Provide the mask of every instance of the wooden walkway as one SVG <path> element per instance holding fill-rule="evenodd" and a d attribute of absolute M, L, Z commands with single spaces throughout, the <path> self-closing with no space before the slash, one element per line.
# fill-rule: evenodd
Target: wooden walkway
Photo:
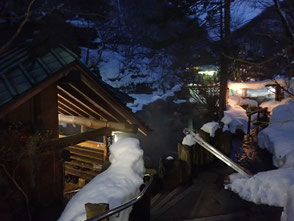
<path fill-rule="evenodd" d="M 192 185 L 187 188 L 180 187 L 165 195 L 158 196 L 152 201 L 151 218 L 152 221 L 231 221 L 235 220 L 242 221 L 278 221 L 281 213 L 281 209 L 262 205 L 257 205 L 245 201 L 238 197 L 238 195 L 223 188 L 223 181 L 226 176 L 234 172 L 233 170 L 220 162 L 217 162 L 198 175 L 194 180 Z"/>

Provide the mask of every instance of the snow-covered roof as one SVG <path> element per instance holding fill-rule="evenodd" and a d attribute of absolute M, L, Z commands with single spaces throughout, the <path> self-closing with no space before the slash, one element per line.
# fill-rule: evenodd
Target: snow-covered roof
<path fill-rule="evenodd" d="M 279 79 L 275 80 L 267 79 L 268 80 L 258 81 L 240 82 L 238 82 L 228 81 L 228 88 L 234 90 L 243 89 L 241 88 L 254 89 L 260 89 L 266 87 L 268 85 L 275 84 L 277 83 L 281 85 L 281 86 L 285 86 L 286 84 L 284 79 Z"/>

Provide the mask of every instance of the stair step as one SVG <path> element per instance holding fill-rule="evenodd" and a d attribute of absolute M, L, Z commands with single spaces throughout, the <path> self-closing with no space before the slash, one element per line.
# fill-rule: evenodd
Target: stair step
<path fill-rule="evenodd" d="M 162 197 L 160 201 L 156 204 L 155 203 L 153 209 L 156 210 L 163 206 L 164 205 L 179 193 L 183 191 L 186 187 L 182 186 L 180 186 L 176 188 L 172 191 L 166 195 Z"/>
<path fill-rule="evenodd" d="M 226 220 L 230 220 L 234 219 L 235 220 L 237 218 L 245 217 L 246 215 L 246 213 L 242 212 L 235 212 L 237 213 L 226 214 L 214 216 L 206 217 L 196 218 L 188 219 L 180 220 L 183 221 L 217 221 Z"/>
<path fill-rule="evenodd" d="M 178 194 L 173 198 L 169 197 L 169 200 L 164 199 L 164 203 L 159 207 L 153 208 L 151 208 L 151 220 L 152 220 L 158 217 L 164 213 L 178 202 L 181 200 L 192 191 L 196 189 L 195 188 L 194 186 L 190 186 L 190 187 L 186 189 L 180 193 Z M 185 188 L 183 187 L 182 187 L 183 189 Z"/>
<path fill-rule="evenodd" d="M 157 193 L 151 200 L 151 207 L 156 206 L 154 205 L 158 202 L 162 195 L 162 193 Z"/>

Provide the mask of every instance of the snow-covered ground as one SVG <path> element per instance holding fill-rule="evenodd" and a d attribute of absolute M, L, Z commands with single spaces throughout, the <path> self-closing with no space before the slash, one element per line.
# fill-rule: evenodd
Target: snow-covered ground
<path fill-rule="evenodd" d="M 108 203 L 110 209 L 118 206 L 134 197 L 139 192 L 139 188 L 143 181 L 143 176 L 145 171 L 143 157 L 143 152 L 139 146 L 139 140 L 132 138 L 124 138 L 110 146 L 110 150 L 111 154 L 109 159 L 111 163 L 110 167 L 105 171 L 97 176 L 86 185 L 69 201 L 60 217 L 57 221 L 82 221 L 86 220 L 85 204 L 89 202 L 92 203 Z M 127 221 L 132 208 L 129 209 L 122 211 L 118 217 L 111 217 L 110 220 L 114 220 Z"/>
<path fill-rule="evenodd" d="M 169 97 L 174 95 L 175 92 L 180 90 L 181 89 L 181 85 L 177 85 L 172 88 L 173 89 L 168 90 L 164 93 L 163 93 L 159 90 L 154 91 L 152 94 L 130 94 L 130 96 L 136 99 L 134 103 L 132 104 L 128 104 L 128 108 L 129 106 L 131 108 L 133 112 L 138 112 L 136 111 L 142 110 L 143 106 L 153 102 L 160 99 L 165 100 Z M 177 102 L 176 100 L 175 102 Z"/>
<path fill-rule="evenodd" d="M 273 163 L 280 168 L 273 170 L 259 173 L 250 178 L 244 178 L 237 174 L 230 175 L 231 184 L 227 185 L 228 188 L 240 195 L 240 197 L 246 200 L 251 201 L 257 204 L 264 204 L 282 207 L 284 208 L 281 219 L 283 221 L 292 221 L 294 216 L 294 100 L 290 98 L 286 98 L 280 102 L 268 102 L 263 105 L 271 108 L 273 107 L 271 119 L 268 127 L 261 131 L 258 136 L 259 147 L 267 149 L 273 154 Z"/>

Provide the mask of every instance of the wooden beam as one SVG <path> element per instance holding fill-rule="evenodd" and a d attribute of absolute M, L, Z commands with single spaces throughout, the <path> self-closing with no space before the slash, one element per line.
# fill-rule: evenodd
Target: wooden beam
<path fill-rule="evenodd" d="M 58 95 L 58 102 L 62 103 L 63 105 L 68 107 L 75 111 L 75 112 L 79 113 L 80 116 L 88 118 L 90 115 L 82 109 L 77 106 L 74 104 L 70 102 Z M 93 116 L 90 117 L 94 118 Z M 99 117 L 98 119 L 100 119 Z"/>
<path fill-rule="evenodd" d="M 60 102 L 58 100 L 58 107 L 64 110 L 69 113 L 71 114 L 69 115 L 79 116 L 79 113 L 68 107 L 64 105 Z"/>
<path fill-rule="evenodd" d="M 73 88 L 68 84 L 67 85 L 63 85 L 58 87 L 63 89 L 63 91 L 67 91 L 68 94 L 70 94 L 78 100 L 85 105 L 89 107 L 104 118 L 105 119 L 111 121 L 118 121 L 118 119 L 112 116 L 109 112 L 102 108 L 101 107 L 99 104 L 92 100 L 87 96 L 86 97 L 85 93 L 80 93 L 80 91 Z"/>
<path fill-rule="evenodd" d="M 110 128 L 112 128 L 112 130 L 125 132 L 128 133 L 135 133 L 137 132 L 135 127 L 126 123 L 114 122 L 104 121 L 89 119 L 80 117 L 72 116 L 65 115 L 59 114 L 59 122 L 61 122 L 71 124 L 82 125 L 91 128 L 96 128 L 96 129 L 105 127 Z"/>
<path fill-rule="evenodd" d="M 73 115 L 71 113 L 66 110 L 65 110 L 61 107 L 59 105 L 58 110 L 59 110 L 64 113 L 66 114 L 64 115 Z"/>
<path fill-rule="evenodd" d="M 80 84 L 72 85 L 74 84 L 69 84 L 71 88 L 72 88 L 84 97 L 90 102 L 98 108 L 105 113 L 109 115 L 117 121 L 125 121 L 125 118 L 122 116 L 113 108 L 106 102 L 101 97 L 101 95 L 95 93 L 92 89 L 88 87 L 83 83 L 78 83 Z"/>
<path fill-rule="evenodd" d="M 96 119 L 105 119 L 99 114 L 100 113 L 94 110 L 97 108 L 94 109 L 87 105 L 83 103 L 83 102 L 72 95 L 64 89 L 62 87 L 58 86 L 58 97 L 60 97 L 69 102 L 70 103 L 74 104 L 74 105 L 88 113 L 89 113 L 89 115 L 94 117 Z"/>
<path fill-rule="evenodd" d="M 69 115 L 71 114 L 68 113 L 64 110 L 59 107 L 58 110 L 59 115 L 60 114 Z"/>
<path fill-rule="evenodd" d="M 97 93 L 107 102 L 114 108 L 121 113 L 124 118 L 128 120 L 129 123 L 136 124 L 139 126 L 139 131 L 145 135 L 147 135 L 151 131 L 143 125 L 133 114 L 129 109 L 122 104 L 121 104 L 112 96 L 99 84 L 93 80 L 91 76 L 90 76 L 82 67 L 78 66 L 75 67 L 85 74 L 81 76 L 82 83 L 83 82 L 89 87 Z"/>
<path fill-rule="evenodd" d="M 67 101 L 63 99 L 64 98 L 58 96 L 58 103 L 59 103 L 65 106 L 66 107 L 67 107 L 77 113 L 79 114 L 77 115 L 88 118 L 89 116 L 90 115 L 83 110 L 79 108 L 74 105 L 73 105 Z"/>
<path fill-rule="evenodd" d="M 81 133 L 74 135 L 61 138 L 53 139 L 47 141 L 39 146 L 40 151 L 46 151 L 48 147 L 51 150 L 57 150 L 62 149 L 68 146 L 72 146 L 85 141 L 88 140 L 93 139 L 100 136 L 107 135 L 111 135 L 112 128 L 101 128 L 99 129 L 98 129 Z"/>

